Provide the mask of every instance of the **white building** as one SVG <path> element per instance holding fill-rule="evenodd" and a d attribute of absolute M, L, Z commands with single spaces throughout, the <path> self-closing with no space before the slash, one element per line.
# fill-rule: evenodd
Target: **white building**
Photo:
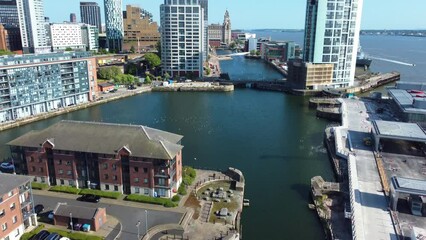
<path fill-rule="evenodd" d="M 52 47 L 53 51 L 63 51 L 70 47 L 72 50 L 81 51 L 87 51 L 85 50 L 93 51 L 97 51 L 98 47 L 98 31 L 97 27 L 85 24 L 65 22 L 66 23 L 54 23 L 50 24 L 50 36 L 52 43 Z"/>
<path fill-rule="evenodd" d="M 46 34 L 46 26 L 45 22 L 43 0 L 17 0 L 17 5 L 19 20 L 19 24 L 21 35 L 21 40 L 24 53 L 46 53 L 51 51 L 51 47 L 49 44 L 49 40 Z"/>
<path fill-rule="evenodd" d="M 256 34 L 252 33 L 240 33 L 237 35 L 237 39 L 244 42 L 251 38 L 256 38 Z"/>
<path fill-rule="evenodd" d="M 248 49 L 249 53 L 251 51 L 255 51 L 257 50 L 257 46 L 258 40 L 255 38 L 249 38 L 248 41 Z"/>
<path fill-rule="evenodd" d="M 99 29 L 95 26 L 90 25 L 86 24 L 82 24 L 81 27 L 83 43 L 85 46 L 87 51 L 95 51 L 97 52 L 99 48 Z"/>
<path fill-rule="evenodd" d="M 168 73 L 172 76 L 180 76 L 191 75 L 194 77 L 203 77 L 203 63 L 204 41 L 204 13 L 199 0 L 188 1 L 174 0 L 165 0 L 160 8 L 161 18 L 161 33 L 162 57 L 163 71 Z"/>
<path fill-rule="evenodd" d="M 363 3 L 363 0 L 315 0 L 317 1 L 307 0 L 304 48 L 304 61 L 318 64 L 323 63 L 334 63 L 333 82 L 330 87 L 338 88 L 352 86 L 354 82 L 356 63 L 357 51 L 359 44 L 359 36 Z"/>

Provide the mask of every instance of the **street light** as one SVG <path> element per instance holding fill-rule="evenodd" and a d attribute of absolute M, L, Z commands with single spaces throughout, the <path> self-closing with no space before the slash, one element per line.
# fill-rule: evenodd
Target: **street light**
<path fill-rule="evenodd" d="M 70 222 L 71 232 L 73 232 L 73 225 L 72 218 L 72 214 L 70 211 L 69 215 L 70 213 Z"/>
<path fill-rule="evenodd" d="M 137 234 L 137 239 L 140 240 L 140 228 L 139 227 L 141 222 L 139 220 L 136 225 L 138 231 Z"/>
<path fill-rule="evenodd" d="M 147 210 L 145 210 L 145 218 L 146 232 L 147 239 L 149 239 L 148 230 L 148 226 L 147 228 L 148 223 L 147 216 Z"/>

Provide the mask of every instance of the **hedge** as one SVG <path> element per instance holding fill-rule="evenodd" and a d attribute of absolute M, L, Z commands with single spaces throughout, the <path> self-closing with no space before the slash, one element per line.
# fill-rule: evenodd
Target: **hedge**
<path fill-rule="evenodd" d="M 185 184 L 181 184 L 178 189 L 178 194 L 179 194 L 183 196 L 187 194 L 186 188 Z"/>
<path fill-rule="evenodd" d="M 111 192 L 98 190 L 90 189 L 82 189 L 79 194 L 83 195 L 84 194 L 91 194 L 106 198 L 117 199 L 121 197 L 121 193 L 117 192 Z"/>
<path fill-rule="evenodd" d="M 160 205 L 162 205 L 166 207 L 175 207 L 178 205 L 169 199 L 163 198 L 156 198 L 142 195 L 134 194 L 130 194 L 124 199 L 128 201 L 129 201 L 145 203 Z"/>
<path fill-rule="evenodd" d="M 49 188 L 49 185 L 44 183 L 33 182 L 31 183 L 32 189 L 42 190 L 46 190 L 45 189 Z"/>
<path fill-rule="evenodd" d="M 57 233 L 62 236 L 65 237 L 67 237 L 73 240 L 102 240 L 105 238 L 98 236 L 90 235 L 80 232 L 72 232 L 72 233 L 68 230 L 64 230 L 51 228 L 51 229 L 47 230 L 52 233 Z"/>
<path fill-rule="evenodd" d="M 49 191 L 58 192 L 68 193 L 75 194 L 79 194 L 81 190 L 82 189 L 78 189 L 74 187 L 68 186 L 54 186 L 50 188 Z"/>
<path fill-rule="evenodd" d="M 41 224 L 34 229 L 29 232 L 25 233 L 21 236 L 20 240 L 27 240 L 31 239 L 31 238 L 42 230 L 45 226 L 42 224 Z"/>
<path fill-rule="evenodd" d="M 174 202 L 179 202 L 181 198 L 180 197 L 179 195 L 174 195 L 176 196 L 173 196 L 171 200 Z"/>

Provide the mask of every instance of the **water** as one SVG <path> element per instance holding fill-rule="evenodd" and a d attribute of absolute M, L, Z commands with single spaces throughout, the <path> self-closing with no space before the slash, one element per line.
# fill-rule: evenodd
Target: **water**
<path fill-rule="evenodd" d="M 224 169 L 231 166 L 241 169 L 246 177 L 246 198 L 251 199 L 251 207 L 244 209 L 242 222 L 244 239 L 298 239 L 315 240 L 324 238 L 323 231 L 316 214 L 308 209 L 310 177 L 321 175 L 327 180 L 332 180 L 332 173 L 326 152 L 322 145 L 323 131 L 327 122 L 315 118 L 315 112 L 307 108 L 307 98 L 298 97 L 275 92 L 256 91 L 247 89 L 239 89 L 231 93 L 148 93 L 67 114 L 0 133 L 0 155 L 9 156 L 9 149 L 3 144 L 31 130 L 42 129 L 63 119 L 133 124 L 140 124 L 184 135 L 183 164 L 203 168 Z M 372 71 L 401 70 L 403 79 L 421 81 L 426 74 L 424 69 L 426 39 L 397 37 L 375 37 L 369 36 L 362 38 L 363 47 L 367 54 L 375 55 L 386 58 L 393 57 L 397 60 L 416 63 L 414 68 L 387 62 L 373 61 Z M 222 69 L 228 69 L 232 76 L 248 77 L 259 72 L 258 78 L 273 78 L 276 72 L 264 70 L 269 66 L 257 61 L 253 62 L 243 59 L 221 62 Z M 300 43 L 304 33 L 274 33 L 277 39 L 292 40 Z"/>

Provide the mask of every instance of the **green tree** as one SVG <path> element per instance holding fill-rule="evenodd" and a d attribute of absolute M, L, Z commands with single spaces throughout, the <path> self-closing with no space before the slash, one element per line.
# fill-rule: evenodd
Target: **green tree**
<path fill-rule="evenodd" d="M 258 50 L 256 50 L 255 54 L 257 55 L 255 56 L 260 56 L 260 51 Z"/>
<path fill-rule="evenodd" d="M 250 53 L 250 55 L 253 55 L 251 56 L 256 55 L 256 50 L 251 50 Z"/>
<path fill-rule="evenodd" d="M 64 50 L 67 51 L 72 51 L 74 50 L 70 47 L 68 47 Z"/>
<path fill-rule="evenodd" d="M 116 66 L 114 66 L 110 67 L 110 68 L 112 72 L 113 77 L 115 75 L 123 74 L 122 73 L 120 68 Z"/>
<path fill-rule="evenodd" d="M 161 41 L 157 41 L 156 45 L 155 46 L 155 47 L 157 51 L 157 55 L 161 58 L 161 48 L 162 50 L 161 45 Z"/>
<path fill-rule="evenodd" d="M 207 76 L 211 74 L 211 70 L 208 66 L 206 69 L 206 74 Z"/>
<path fill-rule="evenodd" d="M 103 79 L 109 80 L 113 77 L 112 72 L 110 67 L 105 67 L 103 68 L 99 68 L 98 71 L 98 78 Z"/>
<path fill-rule="evenodd" d="M 145 81 L 145 83 L 150 84 L 152 82 L 150 76 L 146 76 Z"/>
<path fill-rule="evenodd" d="M 148 54 L 144 54 L 146 55 L 144 56 L 148 63 L 151 68 L 151 69 L 155 69 L 157 67 L 161 65 L 161 59 L 158 57 L 159 56 L 153 53 L 146 53 Z"/>
<path fill-rule="evenodd" d="M 230 49 L 235 49 L 236 47 L 236 43 L 234 42 L 232 42 L 229 46 Z"/>
<path fill-rule="evenodd" d="M 169 80 L 170 79 L 170 75 L 167 71 L 164 75 L 164 80 Z"/>
<path fill-rule="evenodd" d="M 131 54 L 132 53 L 136 53 L 134 52 L 136 51 L 134 46 L 132 45 L 130 49 Z"/>
<path fill-rule="evenodd" d="M 0 49 L 0 56 L 5 55 L 10 55 L 14 54 L 14 53 L 7 50 Z"/>

